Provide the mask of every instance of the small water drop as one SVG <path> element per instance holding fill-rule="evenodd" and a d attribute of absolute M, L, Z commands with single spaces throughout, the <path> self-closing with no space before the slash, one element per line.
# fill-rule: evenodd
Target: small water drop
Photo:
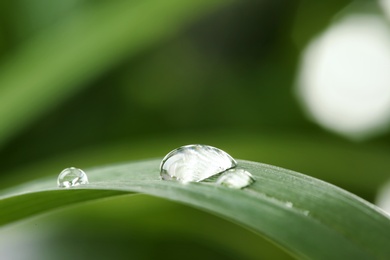
<path fill-rule="evenodd" d="M 288 201 L 286 202 L 285 203 L 286 207 L 291 208 L 293 207 L 293 203 Z"/>
<path fill-rule="evenodd" d="M 248 186 L 255 182 L 255 180 L 251 174 L 247 171 L 242 169 L 230 169 L 230 170 L 223 172 L 219 177 L 216 182 L 216 184 L 236 189 L 240 189 Z"/>
<path fill-rule="evenodd" d="M 220 173 L 236 166 L 237 164 L 233 158 L 225 152 L 217 148 L 206 145 L 194 144 L 196 145 L 191 145 L 183 146 L 172 151 L 165 156 L 160 165 L 160 174 L 163 180 L 178 180 L 184 182 L 198 182 Z"/>
<path fill-rule="evenodd" d="M 67 188 L 77 186 L 83 184 L 88 184 L 88 180 L 87 176 L 84 171 L 80 169 L 72 167 L 63 170 L 59 175 L 57 181 L 58 187 L 65 188 Z"/>

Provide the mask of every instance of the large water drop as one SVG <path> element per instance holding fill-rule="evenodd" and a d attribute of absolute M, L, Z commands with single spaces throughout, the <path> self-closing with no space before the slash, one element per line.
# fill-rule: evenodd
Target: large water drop
<path fill-rule="evenodd" d="M 63 170 L 59 175 L 57 181 L 58 187 L 65 188 L 67 188 L 77 186 L 83 184 L 88 184 L 88 178 L 84 171 L 80 169 L 72 167 Z"/>
<path fill-rule="evenodd" d="M 225 152 L 217 148 L 206 145 L 194 144 L 196 145 L 191 145 L 183 146 L 172 151 L 165 156 L 161 163 L 160 168 L 161 172 L 160 173 L 163 180 L 178 180 L 182 182 L 198 182 L 225 171 L 236 166 L 237 164 L 233 158 Z"/>

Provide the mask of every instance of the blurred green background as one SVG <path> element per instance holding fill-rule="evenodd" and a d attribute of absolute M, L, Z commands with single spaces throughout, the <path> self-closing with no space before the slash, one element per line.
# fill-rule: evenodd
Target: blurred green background
<path fill-rule="evenodd" d="M 371 1 L 247 0 L 242 1 L 200 0 L 143 0 L 92 1 L 88 0 L 49 1 L 5 0 L 0 2 L 0 142 L 0 189 L 42 176 L 53 176 L 53 186 L 59 173 L 64 168 L 72 166 L 84 168 L 127 161 L 161 157 L 178 146 L 193 143 L 203 143 L 221 148 L 236 158 L 268 163 L 287 168 L 330 182 L 373 202 L 379 187 L 389 178 L 390 132 L 386 130 L 358 141 L 328 131 L 309 118 L 295 91 L 302 53 L 313 39 L 331 26 L 337 17 L 355 12 L 372 12 L 386 20 L 379 3 Z M 110 257 L 129 259 L 132 251 L 134 259 L 150 259 L 166 256 L 181 260 L 187 249 L 194 252 L 193 258 L 226 259 L 272 257 L 289 258 L 278 249 L 247 231 L 215 217 L 181 205 L 144 196 L 120 198 L 78 206 L 7 228 L 2 237 L 14 235 L 10 243 L 24 245 L 34 243 L 36 248 L 45 243 L 52 244 L 39 252 L 26 250 L 32 259 L 48 259 L 60 252 L 66 260 L 72 248 L 80 259 L 91 256 L 103 259 Z M 226 231 L 246 245 L 236 245 L 226 237 Z M 37 234 L 45 231 L 40 239 L 29 239 L 26 233 Z M 199 228 L 182 225 L 188 222 L 197 224 Z M 108 248 L 105 255 L 98 251 L 100 247 Z M 19 257 L 14 250 L 14 259 L 23 259 L 23 253 Z M 84 247 L 76 251 L 81 241 Z"/>

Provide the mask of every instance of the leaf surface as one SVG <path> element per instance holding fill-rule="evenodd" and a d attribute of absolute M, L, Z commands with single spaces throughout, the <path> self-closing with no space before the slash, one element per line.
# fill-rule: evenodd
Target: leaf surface
<path fill-rule="evenodd" d="M 183 203 L 212 213 L 246 227 L 267 238 L 298 257 L 317 259 L 386 259 L 390 254 L 390 219 L 375 206 L 346 191 L 320 180 L 288 170 L 264 164 L 239 160 L 239 166 L 251 172 L 257 181 L 249 187 L 239 190 L 218 186 L 213 183 L 192 183 L 184 184 L 172 181 L 161 181 L 159 174 L 159 160 L 149 160 L 92 169 L 86 171 L 89 177 L 90 184 L 69 189 L 56 188 L 56 176 L 42 179 L 3 191 L 0 195 L 0 224 L 4 225 L 46 211 L 83 201 L 131 193 L 143 193 Z"/>

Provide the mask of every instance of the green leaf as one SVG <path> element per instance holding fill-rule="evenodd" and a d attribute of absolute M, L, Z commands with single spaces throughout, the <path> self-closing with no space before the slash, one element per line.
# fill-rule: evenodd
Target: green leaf
<path fill-rule="evenodd" d="M 194 206 L 225 218 L 244 226 L 268 238 L 298 257 L 317 259 L 386 259 L 390 254 L 390 219 L 373 205 L 343 190 L 322 181 L 288 170 L 263 164 L 239 160 L 239 165 L 253 174 L 257 181 L 249 187 L 242 190 L 236 190 L 218 186 L 212 183 L 194 183 L 184 184 L 177 182 L 159 180 L 159 159 L 92 169 L 87 172 L 91 184 L 66 190 L 56 188 L 56 176 L 35 181 L 4 191 L 0 198 L 0 224 L 5 225 L 38 213 L 83 201 L 135 192 L 144 193 Z"/>

